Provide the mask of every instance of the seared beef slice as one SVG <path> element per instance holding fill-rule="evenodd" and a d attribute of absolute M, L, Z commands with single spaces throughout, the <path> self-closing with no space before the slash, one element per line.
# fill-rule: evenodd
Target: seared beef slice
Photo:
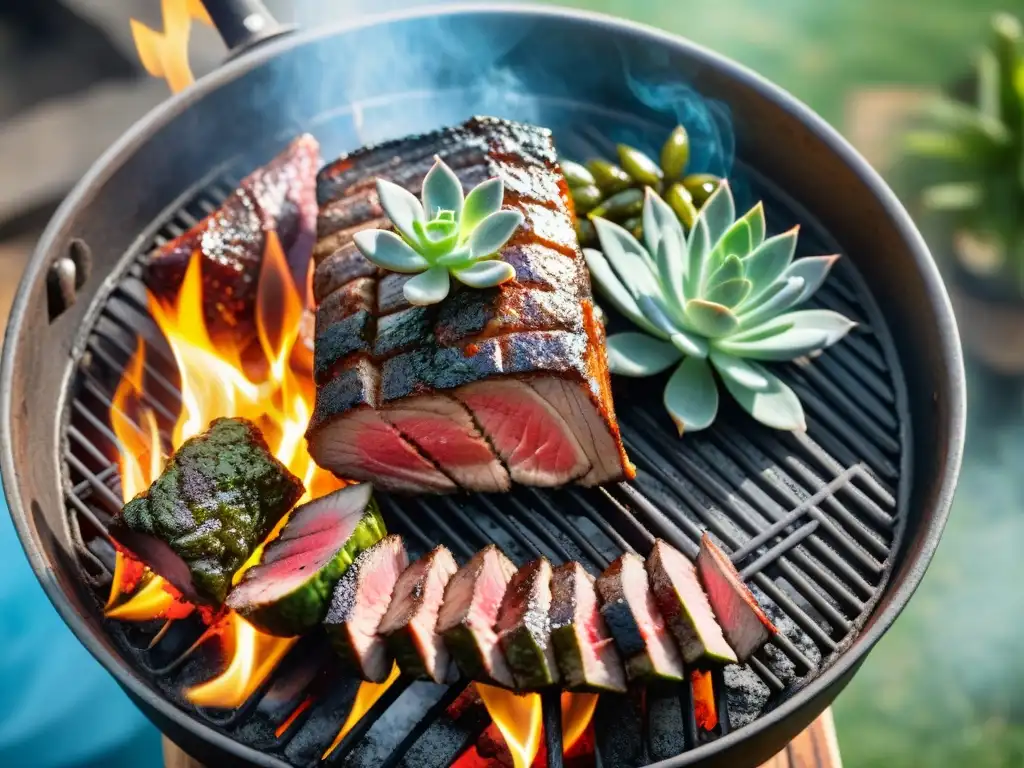
<path fill-rule="evenodd" d="M 320 209 L 314 290 L 319 306 L 315 351 L 317 399 L 307 436 L 314 460 L 341 477 L 368 480 L 385 489 L 399 492 L 506 491 L 511 481 L 538 486 L 557 486 L 576 481 L 589 486 L 633 475 L 623 449 L 611 402 L 603 330 L 594 319 L 589 276 L 575 236 L 569 200 L 548 131 L 492 118 L 476 118 L 456 128 L 360 150 L 323 168 L 318 177 L 317 193 Z M 377 269 L 355 249 L 351 236 L 363 228 L 388 226 L 376 196 L 375 179 L 381 176 L 416 193 L 437 155 L 469 186 L 497 176 L 505 183 L 504 207 L 521 211 L 526 221 L 500 253 L 516 269 L 516 280 L 493 289 L 473 290 L 457 285 L 440 305 L 411 307 L 401 292 L 406 277 Z"/>
<path fill-rule="evenodd" d="M 275 158 L 246 177 L 219 208 L 187 231 L 159 248 L 150 258 L 143 273 L 147 287 L 160 299 L 171 302 L 177 295 L 193 255 L 198 252 L 201 261 L 204 318 L 214 344 L 237 347 L 245 359 L 249 354 L 261 354 L 256 325 L 256 303 L 259 278 L 269 231 L 276 234 L 297 285 L 304 286 L 314 241 L 317 211 L 315 196 L 316 172 L 320 162 L 319 145 L 311 135 L 304 135 L 295 139 Z"/>

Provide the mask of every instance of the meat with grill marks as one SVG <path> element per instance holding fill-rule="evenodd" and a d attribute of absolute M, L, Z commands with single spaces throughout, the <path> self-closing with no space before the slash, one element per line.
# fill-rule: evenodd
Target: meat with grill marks
<path fill-rule="evenodd" d="M 461 126 L 357 151 L 321 169 L 316 190 L 320 207 L 314 292 L 318 303 L 314 363 L 317 397 L 307 436 L 312 457 L 322 466 L 345 478 L 370 481 L 387 490 L 410 493 L 442 493 L 457 490 L 502 492 L 512 483 L 551 487 L 573 482 L 592 485 L 631 476 L 634 471 L 623 450 L 611 400 L 602 326 L 594 318 L 589 277 L 574 231 L 572 207 L 548 131 L 492 118 L 474 118 Z M 374 183 L 382 177 L 417 192 L 436 155 L 445 161 L 469 187 L 493 176 L 504 180 L 504 208 L 522 211 L 524 223 L 498 255 L 515 267 L 516 279 L 497 288 L 478 290 L 459 287 L 437 306 L 409 306 L 401 290 L 407 277 L 378 269 L 356 249 L 351 236 L 364 228 L 387 228 Z"/>
<path fill-rule="evenodd" d="M 239 350 L 243 361 L 261 354 L 256 323 L 256 303 L 259 277 L 269 233 L 275 232 L 297 286 L 304 286 L 316 232 L 316 173 L 320 162 L 319 143 L 307 133 L 295 139 L 276 157 L 247 176 L 217 209 L 190 229 L 162 246 L 151 256 L 144 270 L 144 279 L 149 290 L 162 300 L 172 301 L 176 298 L 193 254 L 198 253 L 201 259 L 204 318 L 212 340 L 218 347 L 227 345 Z"/>

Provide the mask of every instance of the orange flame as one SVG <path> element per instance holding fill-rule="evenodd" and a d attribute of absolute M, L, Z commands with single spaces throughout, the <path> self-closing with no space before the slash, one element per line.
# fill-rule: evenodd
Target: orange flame
<path fill-rule="evenodd" d="M 542 707 L 540 694 L 534 693 L 518 694 L 508 690 L 479 683 L 475 683 L 476 688 L 495 724 L 503 736 L 511 754 L 515 768 L 530 768 L 540 746 L 542 731 Z"/>
<path fill-rule="evenodd" d="M 326 760 L 339 745 L 351 730 L 399 677 L 400 671 L 398 665 L 394 663 L 389 677 L 382 683 L 362 682 L 357 692 L 350 710 L 345 722 L 334 740 L 324 753 L 321 760 Z"/>
<path fill-rule="evenodd" d="M 693 698 L 695 718 L 697 725 L 704 730 L 709 731 L 713 730 L 718 724 L 718 718 L 714 696 L 712 676 L 710 671 L 694 670 L 690 674 Z"/>
<path fill-rule="evenodd" d="M 577 693 L 563 692 L 561 698 L 562 743 L 564 752 L 568 752 L 583 735 L 592 720 L 598 701 L 598 695 L 590 693 Z"/>
<path fill-rule="evenodd" d="M 267 238 L 257 289 L 256 324 L 258 339 L 267 363 L 258 381 L 241 366 L 241 350 L 228 343 L 214 344 L 205 321 L 200 253 L 191 259 L 176 299 L 169 304 L 149 295 L 150 311 L 167 340 L 180 374 L 182 407 L 171 433 L 171 447 L 177 449 L 184 441 L 204 430 L 215 417 L 240 415 L 260 425 L 272 453 L 302 479 L 307 490 L 300 502 L 338 489 L 343 484 L 311 461 L 303 435 L 311 413 L 316 390 L 308 374 L 295 370 L 300 325 L 303 319 L 307 286 L 295 286 L 276 232 L 270 231 Z M 126 501 L 150 486 L 163 468 L 160 433 L 154 416 L 144 405 L 146 349 L 140 345 L 117 388 L 111 411 L 111 424 L 121 448 L 122 490 Z M 218 630 L 229 650 L 227 669 L 218 677 L 187 692 L 189 699 L 203 706 L 239 707 L 295 641 L 265 635 L 235 615 L 227 615 Z M 146 571 L 142 587 L 123 600 L 130 590 L 130 557 L 119 552 L 107 613 L 108 617 L 137 621 L 184 616 L 173 589 L 163 579 Z M 262 545 L 234 576 L 235 581 L 261 557 Z M 272 539 L 284 523 L 283 519 L 268 539 Z"/>
<path fill-rule="evenodd" d="M 297 638 L 281 638 L 262 633 L 234 612 L 229 612 L 217 629 L 225 639 L 225 643 L 231 647 L 229 665 L 222 674 L 209 681 L 193 687 L 186 691 L 186 696 L 192 704 L 205 707 L 236 707 L 245 702 L 297 640 Z"/>
<path fill-rule="evenodd" d="M 177 93 L 193 83 L 194 79 L 188 59 L 188 49 L 192 20 L 196 19 L 207 25 L 213 24 L 201 0 L 161 0 L 161 7 L 164 31 L 159 32 L 134 19 L 130 19 L 131 32 L 142 65 L 150 75 L 165 79 L 173 94 Z"/>

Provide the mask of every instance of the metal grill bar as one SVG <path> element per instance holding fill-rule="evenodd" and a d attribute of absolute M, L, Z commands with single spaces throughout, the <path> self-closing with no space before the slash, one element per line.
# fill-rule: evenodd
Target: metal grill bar
<path fill-rule="evenodd" d="M 668 431 L 658 408 L 620 400 L 619 415 L 629 451 L 641 469 L 636 481 L 598 489 L 573 488 L 553 493 L 521 488 L 508 495 L 405 499 L 381 495 L 382 509 L 392 529 L 404 535 L 412 553 L 422 553 L 443 541 L 463 562 L 485 543 L 495 541 L 519 563 L 543 554 L 556 563 L 577 559 L 595 575 L 623 551 L 647 552 L 657 535 L 694 557 L 700 536 L 709 529 L 722 541 L 747 581 L 766 598 L 766 608 L 783 632 L 743 668 L 715 672 L 714 687 L 721 724 L 711 733 L 696 725 L 690 685 L 681 685 L 673 693 L 599 703 L 596 754 L 599 765 L 641 764 L 694 749 L 732 730 L 730 679 L 742 679 L 764 688 L 759 711 L 817 673 L 822 659 L 847 642 L 867 616 L 866 607 L 884 583 L 896 545 L 898 462 L 903 438 L 886 356 L 865 315 L 865 302 L 849 264 L 843 266 L 815 298 L 818 306 L 836 308 L 861 322 L 859 332 L 832 352 L 786 367 L 783 373 L 807 406 L 809 432 L 785 437 L 730 423 L 681 443 Z M 66 457 L 71 482 L 66 495 L 77 547 L 94 571 L 109 575 L 113 565 L 96 554 L 100 543 L 112 557 L 107 526 L 121 506 L 116 438 L 107 421 L 116 386 L 141 337 L 147 342 L 145 402 L 155 411 L 165 449 L 180 401 L 174 359 L 149 316 L 137 261 L 110 297 L 88 341 L 71 410 Z M 232 736 L 295 765 L 316 765 L 346 716 L 358 686 L 333 672 L 330 649 L 321 637 L 301 640 L 242 707 L 228 714 L 190 708 L 195 715 Z M 445 688 L 400 678 L 331 754 L 327 763 L 393 767 L 446 765 L 475 742 L 490 721 L 484 709 L 461 684 Z M 186 682 L 208 673 L 210 632 L 191 619 L 148 628 L 110 623 L 110 630 L 129 658 L 183 706 L 181 691 Z M 143 252 L 169 241 L 214 211 L 236 184 L 226 175 L 171 215 Z M 549 767 L 562 765 L 559 696 L 545 694 L 543 711 Z M 401 706 L 412 707 L 413 718 L 398 718 Z M 127 419 L 141 437 L 143 427 Z"/>

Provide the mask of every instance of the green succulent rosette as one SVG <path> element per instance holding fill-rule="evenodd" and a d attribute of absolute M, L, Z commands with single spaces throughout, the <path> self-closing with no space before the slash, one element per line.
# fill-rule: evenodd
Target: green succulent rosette
<path fill-rule="evenodd" d="M 715 373 L 733 398 L 757 421 L 780 430 L 804 430 L 804 411 L 795 393 L 762 363 L 785 361 L 816 353 L 840 340 L 856 324 L 832 310 L 795 310 L 821 286 L 837 256 L 816 256 L 794 260 L 798 228 L 766 238 L 764 210 L 760 203 L 738 219 L 729 184 L 723 180 L 705 202 L 687 235 L 674 210 L 650 188 L 646 192 L 642 211 L 643 244 L 619 224 L 595 216 L 594 221 L 601 250 L 585 249 L 586 261 L 602 295 L 641 331 L 616 333 L 608 337 L 609 367 L 614 374 L 638 377 L 652 376 L 676 366 L 664 391 L 664 404 L 681 433 L 710 427 L 719 411 L 719 396 Z"/>
<path fill-rule="evenodd" d="M 499 259 L 499 251 L 525 219 L 521 212 L 501 209 L 504 193 L 503 182 L 497 178 L 484 181 L 464 196 L 462 185 L 455 174 L 439 157 L 423 181 L 422 202 L 406 189 L 383 179 L 376 180 L 379 202 L 396 230 L 365 230 L 354 235 L 355 245 L 365 257 L 380 267 L 395 272 L 416 275 L 403 286 L 404 296 L 412 305 L 430 305 L 442 301 L 449 293 L 452 279 L 472 288 L 493 287 L 515 278 L 514 267 Z"/>

